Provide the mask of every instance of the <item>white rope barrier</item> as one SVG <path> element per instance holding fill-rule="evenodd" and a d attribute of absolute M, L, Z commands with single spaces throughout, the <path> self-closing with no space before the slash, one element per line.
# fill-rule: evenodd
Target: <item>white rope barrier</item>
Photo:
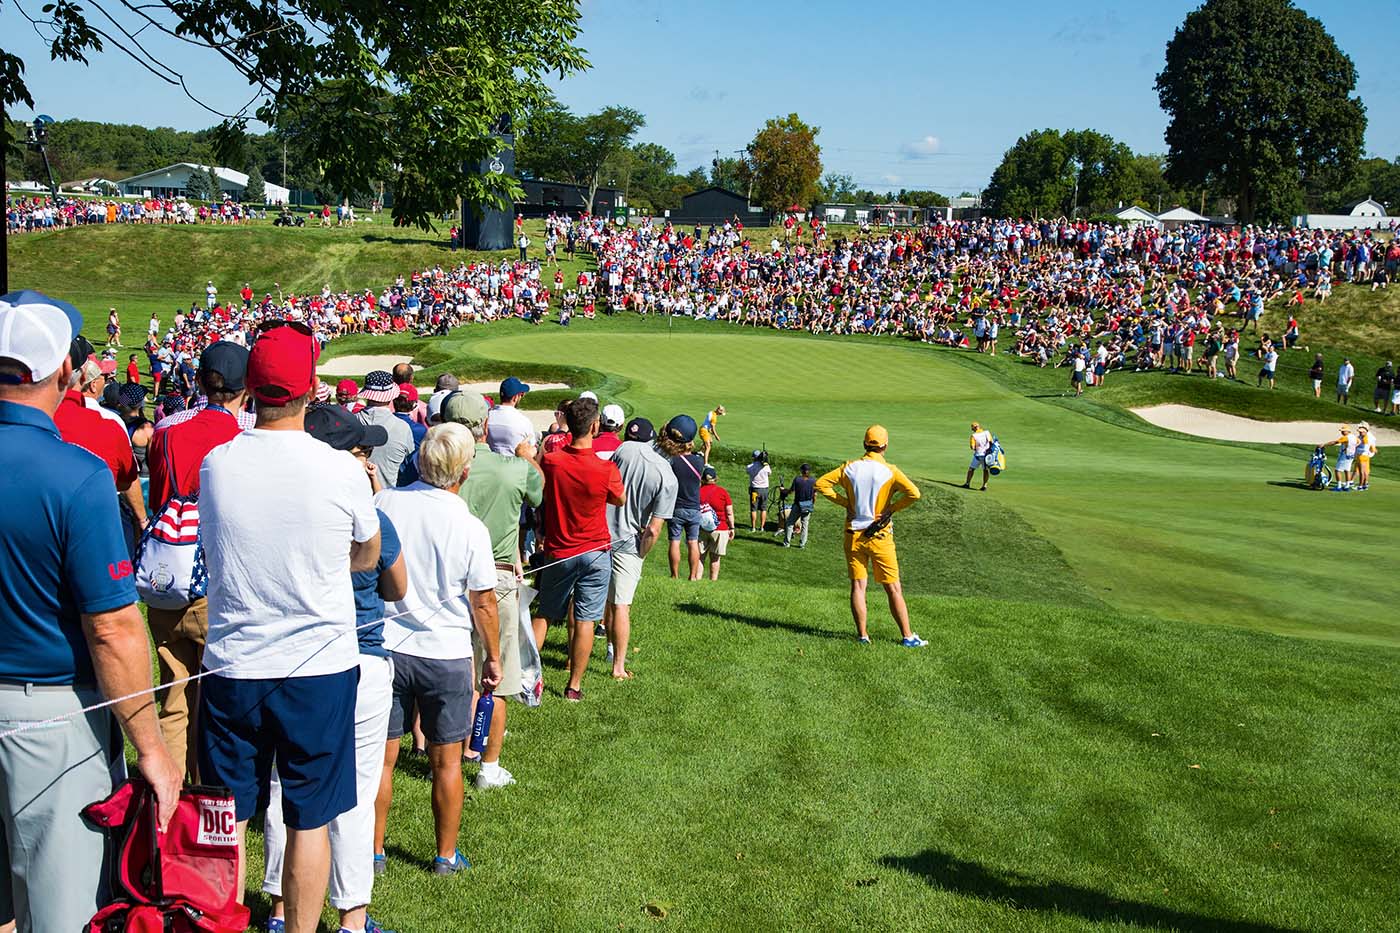
<path fill-rule="evenodd" d="M 198 681 L 208 676 L 225 673 L 236 668 L 236 663 L 213 669 L 207 669 L 195 674 L 84 707 L 74 711 L 46 719 L 29 722 L 0 733 L 0 741 L 30 731 L 45 727 L 162 691 Z M 407 610 L 377 619 L 340 632 L 325 642 L 280 679 L 289 678 L 332 644 L 348 634 L 380 625 L 388 621 L 430 610 L 434 612 L 455 601 L 469 598 L 470 593 L 462 593 L 436 603 Z M 627 539 L 619 539 L 534 568 L 526 568 L 523 576 L 533 575 L 582 555 L 610 549 Z M 419 633 L 413 631 L 408 637 Z"/>

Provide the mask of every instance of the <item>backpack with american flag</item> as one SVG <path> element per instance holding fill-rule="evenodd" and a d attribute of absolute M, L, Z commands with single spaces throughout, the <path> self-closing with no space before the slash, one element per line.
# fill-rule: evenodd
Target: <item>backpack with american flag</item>
<path fill-rule="evenodd" d="M 152 518 L 141 537 L 134 564 L 135 585 L 139 596 L 150 607 L 169 610 L 180 610 L 206 595 L 208 578 L 200 532 L 198 494 L 182 495 L 176 485 L 174 494 Z M 171 468 L 168 473 L 174 485 L 176 474 Z"/>

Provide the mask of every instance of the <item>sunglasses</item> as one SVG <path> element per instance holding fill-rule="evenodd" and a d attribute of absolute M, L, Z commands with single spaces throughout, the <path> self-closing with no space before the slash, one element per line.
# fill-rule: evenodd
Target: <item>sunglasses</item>
<path fill-rule="evenodd" d="M 279 319 L 261 322 L 258 326 L 256 332 L 260 335 L 284 327 L 288 327 L 305 336 L 314 336 L 312 329 L 307 325 L 298 321 Z"/>

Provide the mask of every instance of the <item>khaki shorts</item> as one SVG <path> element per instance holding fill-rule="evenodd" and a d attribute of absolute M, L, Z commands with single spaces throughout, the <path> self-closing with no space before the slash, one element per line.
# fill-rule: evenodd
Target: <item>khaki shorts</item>
<path fill-rule="evenodd" d="M 845 548 L 849 575 L 852 580 L 863 580 L 870 574 L 880 584 L 899 582 L 898 564 L 892 529 L 887 527 L 874 535 L 868 536 L 858 531 L 847 530 L 845 536 Z"/>
<path fill-rule="evenodd" d="M 636 554 L 613 550 L 611 554 L 612 574 L 610 583 L 609 600 L 612 604 L 630 606 L 634 600 L 645 560 Z"/>
<path fill-rule="evenodd" d="M 496 590 L 498 614 L 501 680 L 493 695 L 498 698 L 518 697 L 522 692 L 522 672 L 519 641 L 519 585 L 513 570 L 502 570 L 498 568 Z M 474 671 L 479 684 L 485 651 L 483 643 L 474 629 L 472 637 Z"/>
<path fill-rule="evenodd" d="M 712 556 L 721 557 L 726 556 L 728 544 L 731 538 L 731 532 L 727 530 L 717 530 L 713 531 L 701 531 L 701 549 L 703 554 Z"/>

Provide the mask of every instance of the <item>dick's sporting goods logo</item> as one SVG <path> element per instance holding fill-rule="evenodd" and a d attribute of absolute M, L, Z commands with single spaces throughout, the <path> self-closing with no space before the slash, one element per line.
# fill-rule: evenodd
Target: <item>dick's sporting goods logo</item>
<path fill-rule="evenodd" d="M 235 804 L 233 800 L 216 800 L 200 799 L 199 803 L 200 821 L 197 837 L 198 844 L 213 846 L 237 846 L 237 824 L 235 812 Z"/>

